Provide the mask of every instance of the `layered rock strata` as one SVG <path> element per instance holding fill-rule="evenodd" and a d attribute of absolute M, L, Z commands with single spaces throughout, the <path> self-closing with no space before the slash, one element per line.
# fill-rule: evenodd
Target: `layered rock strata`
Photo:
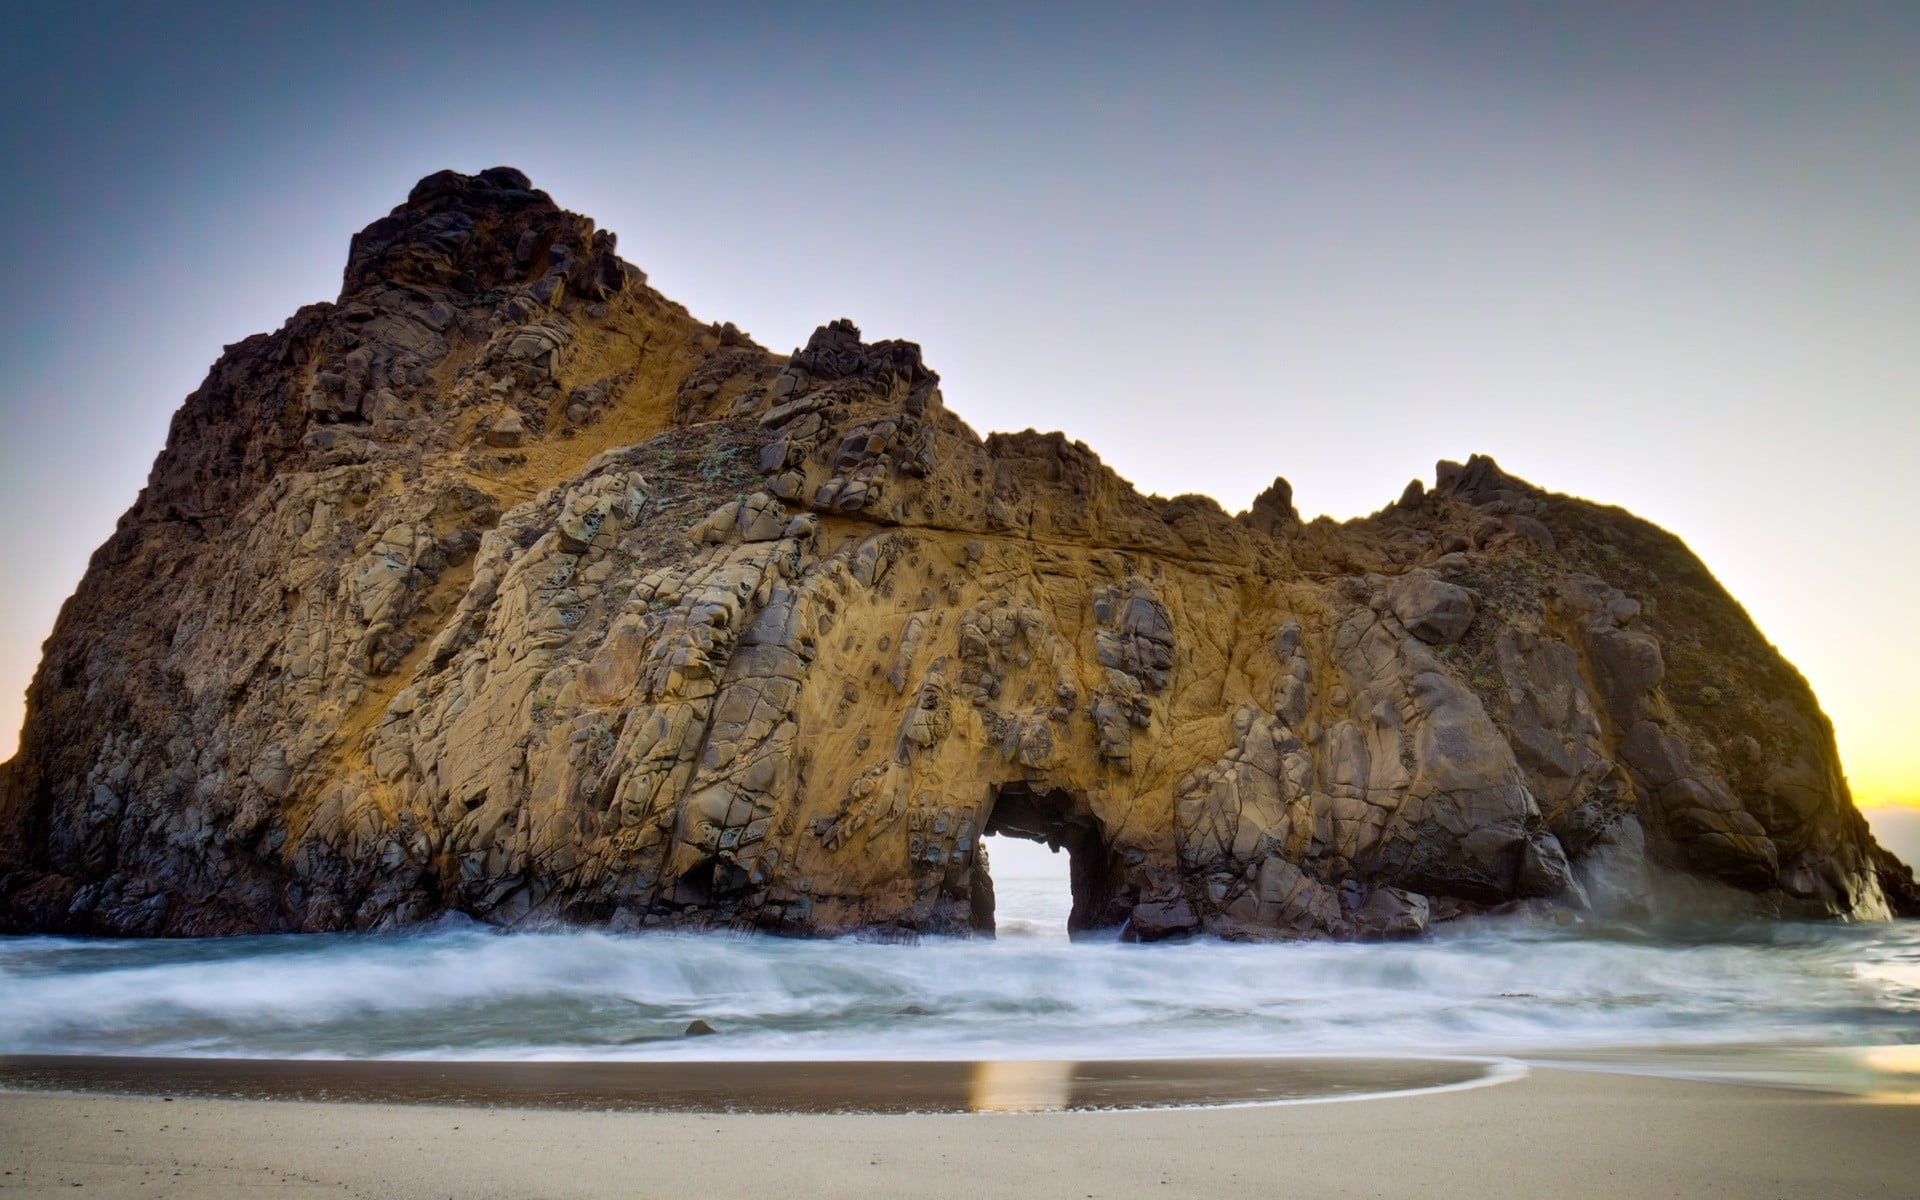
<path fill-rule="evenodd" d="M 976 435 L 947 409 L 918 348 L 832 322 L 785 359 L 667 302 L 614 253 L 614 238 L 501 168 L 431 177 L 354 240 L 340 298 L 230 347 L 179 412 L 149 482 L 64 608 L 31 691 L 22 748 L 0 778 L 0 922 L 6 929 L 171 935 L 390 927 L 454 911 L 504 925 L 738 926 L 792 933 L 965 932 L 992 924 L 984 833 L 1042 837 L 1074 855 L 1074 926 L 1139 936 L 1388 937 L 1499 906 L 1657 905 L 1649 870 L 1703 877 L 1764 914 L 1869 918 L 1917 909 L 1911 874 L 1875 845 L 1850 799 L 1827 724 L 1807 686 L 1677 539 L 1619 510 L 1541 491 L 1477 457 L 1362 521 L 1301 523 L 1282 480 L 1237 517 L 1204 496 L 1144 497 L 1061 434 Z"/>

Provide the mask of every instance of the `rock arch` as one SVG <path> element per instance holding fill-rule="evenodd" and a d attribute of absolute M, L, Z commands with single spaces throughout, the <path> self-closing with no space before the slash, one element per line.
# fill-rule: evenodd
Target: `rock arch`
<path fill-rule="evenodd" d="M 1282 480 L 1236 517 L 1205 496 L 1143 496 L 1064 433 L 979 434 L 950 411 L 918 348 L 833 321 L 784 358 L 728 326 L 699 324 L 615 256 L 613 238 L 506 169 L 432 176 L 354 239 L 341 297 L 233 346 L 180 411 L 148 485 L 64 608 L 31 693 L 18 758 L 0 766 L 0 930 L 169 935 L 387 927 L 457 911 L 504 926 L 587 919 L 625 928 L 736 926 L 799 934 L 965 934 L 979 834 L 998 826 L 1061 841 L 1084 872 L 1079 924 L 1139 937 L 1379 937 L 1516 903 L 1580 907 L 1650 900 L 1633 869 L 1582 882 L 1594 862 L 1684 871 L 1746 891 L 1757 914 L 1866 918 L 1920 913 L 1920 890 L 1853 808 L 1829 724 L 1805 683 L 1678 539 L 1623 512 L 1536 488 L 1476 456 L 1365 519 L 1301 523 Z"/>

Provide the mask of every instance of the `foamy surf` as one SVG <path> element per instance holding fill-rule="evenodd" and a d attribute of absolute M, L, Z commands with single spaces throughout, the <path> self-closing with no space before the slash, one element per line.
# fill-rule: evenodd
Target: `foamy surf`
<path fill-rule="evenodd" d="M 1920 1043 L 1920 924 L 1782 925 L 1687 930 L 1571 930 L 1491 923 L 1399 944 L 1132 945 L 1022 936 L 898 945 L 714 935 L 620 935 L 594 931 L 501 934 L 473 926 L 394 935 L 334 935 L 159 941 L 17 938 L 0 941 L 0 1052 L 285 1058 L 566 1059 L 1063 1059 L 1304 1055 L 1530 1055 L 1607 1047 L 1876 1046 Z M 706 1022 L 715 1036 L 685 1037 L 692 1022 Z"/>

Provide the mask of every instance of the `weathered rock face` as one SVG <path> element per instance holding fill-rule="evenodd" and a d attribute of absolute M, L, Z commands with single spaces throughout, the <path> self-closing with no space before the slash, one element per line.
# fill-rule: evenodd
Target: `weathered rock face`
<path fill-rule="evenodd" d="M 983 833 L 1046 838 L 1073 854 L 1076 928 L 1125 927 L 1137 936 L 1397 936 L 1501 904 L 1631 903 L 1647 865 L 1719 880 L 1777 915 L 1874 917 L 1917 908 L 1911 875 L 1870 840 L 1811 692 L 1678 540 L 1620 511 L 1545 493 L 1476 458 L 1365 521 L 1300 523 L 1283 480 L 1236 518 L 1205 497 L 1145 498 L 1062 435 L 976 435 L 948 411 L 918 349 L 833 322 L 783 361 L 729 327 L 698 324 L 613 255 L 613 239 L 505 169 L 425 179 L 399 209 L 355 237 L 341 297 L 230 348 L 176 418 L 150 481 L 64 610 L 35 682 L 20 755 L 1 772 L 0 927 L 173 935 L 381 927 L 459 910 L 496 923 L 735 924 L 788 932 L 965 931 L 992 923 Z"/>

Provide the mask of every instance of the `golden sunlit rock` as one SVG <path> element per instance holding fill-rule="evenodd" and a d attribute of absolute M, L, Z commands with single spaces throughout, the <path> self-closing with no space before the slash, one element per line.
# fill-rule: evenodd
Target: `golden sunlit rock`
<path fill-rule="evenodd" d="M 509 926 L 564 919 L 629 927 L 735 925 L 790 933 L 951 933 L 992 928 L 981 836 L 998 831 L 1063 845 L 1073 857 L 1073 926 L 1141 937 L 1397 937 L 1458 916 L 1517 905 L 1555 912 L 1661 906 L 1661 872 L 1700 876 L 1761 915 L 1876 917 L 1916 908 L 1912 876 L 1873 843 L 1848 794 L 1827 724 L 1806 685 L 1677 539 L 1619 510 L 1545 492 L 1476 457 L 1363 521 L 1301 523 L 1283 480 L 1237 517 L 1204 496 L 1144 497 L 1064 434 L 976 434 L 949 410 L 918 348 L 833 321 L 785 359 L 658 296 L 588 219 L 558 209 L 516 170 L 423 179 L 405 204 L 355 237 L 341 297 L 232 347 L 178 413 L 149 483 L 64 610 L 35 682 L 20 756 L 5 769 L 0 928 L 147 934 L 384 927 L 457 911 Z M 1275 446 L 1273 456 L 1367 453 L 1356 447 Z"/>

